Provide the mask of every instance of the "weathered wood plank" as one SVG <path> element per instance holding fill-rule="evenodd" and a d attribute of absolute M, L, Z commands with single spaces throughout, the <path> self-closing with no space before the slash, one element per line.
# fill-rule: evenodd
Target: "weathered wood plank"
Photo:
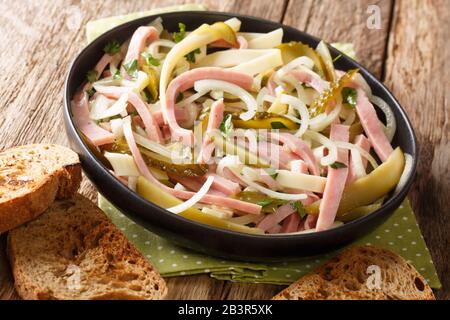
<path fill-rule="evenodd" d="M 425 239 L 429 247 L 444 289 L 436 292 L 439 299 L 450 299 L 450 252 L 447 248 L 450 244 L 450 216 L 448 212 L 448 196 L 450 192 L 450 177 L 449 164 L 450 160 L 449 123 L 450 79 L 448 75 L 450 68 L 450 49 L 448 43 L 450 36 L 450 8 L 448 0 L 432 1 L 397 1 L 392 26 L 385 72 L 387 85 L 393 92 L 407 112 L 414 126 L 418 140 L 420 155 L 417 175 L 410 197 Z"/>
<path fill-rule="evenodd" d="M 25 2 L 4 1 L 0 2 L 0 42 L 2 46 L 0 53 L 0 82 L 2 89 L 0 93 L 0 150 L 12 146 L 30 143 L 49 142 L 68 145 L 63 126 L 62 113 L 63 82 L 69 63 L 85 44 L 84 24 L 92 19 L 184 3 L 192 1 L 149 1 L 145 0 L 133 1 L 76 1 L 69 3 L 65 0 L 52 1 Z M 206 276 L 168 279 L 170 298 L 199 299 L 223 297 L 222 287 L 231 288 L 233 284 L 212 280 Z M 285 0 L 253 0 L 244 2 L 239 0 L 217 1 L 207 0 L 195 2 L 205 4 L 212 10 L 235 12 L 258 16 L 281 22 Z M 0 248 L 0 299 L 15 299 L 15 295 L 4 252 Z M 96 192 L 86 178 L 82 185 L 82 192 L 95 201 Z M 244 289 L 238 289 L 236 294 L 230 294 L 229 298 L 238 297 Z M 260 286 L 262 292 L 266 292 L 264 286 Z"/>
<path fill-rule="evenodd" d="M 324 0 L 320 1 L 308 0 L 291 0 L 287 8 L 285 17 L 283 22 L 320 38 L 328 42 L 350 42 L 354 44 L 357 53 L 358 59 L 367 69 L 379 77 L 381 74 L 389 23 L 390 19 L 392 0 L 354 0 L 344 1 Z M 367 26 L 367 19 L 371 16 L 367 11 L 370 5 L 376 5 L 380 10 L 380 29 L 369 29 Z"/>

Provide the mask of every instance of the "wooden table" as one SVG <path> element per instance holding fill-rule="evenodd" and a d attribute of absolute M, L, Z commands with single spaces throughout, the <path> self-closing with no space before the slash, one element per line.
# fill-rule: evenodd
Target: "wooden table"
<path fill-rule="evenodd" d="M 436 292 L 438 298 L 450 299 L 450 219 L 448 199 L 450 189 L 449 162 L 449 91 L 450 51 L 447 42 L 450 38 L 450 2 L 446 0 L 395 0 L 322 0 L 223 0 L 218 1 L 196 1 L 207 5 L 212 10 L 242 13 L 285 23 L 329 41 L 346 41 L 354 43 L 360 61 L 390 88 L 407 111 L 416 131 L 420 148 L 420 159 L 417 176 L 410 197 L 424 236 L 429 248 L 444 288 Z M 186 1 L 150 0 L 128 1 L 56 1 L 52 0 L 30 1 L 12 1 L 0 0 L 0 149 L 28 143 L 49 142 L 67 145 L 62 116 L 63 82 L 69 63 L 86 43 L 84 24 L 92 19 L 181 3 Z M 234 283 L 214 280 L 205 275 L 167 279 L 170 299 L 268 299 L 283 288 L 279 286 Z M 0 253 L 0 299 L 17 299 L 5 256 L 3 235 Z M 86 178 L 81 191 L 94 199 L 96 193 Z M 380 14 L 379 28 L 373 28 L 377 21 L 371 14 L 378 10 Z"/>

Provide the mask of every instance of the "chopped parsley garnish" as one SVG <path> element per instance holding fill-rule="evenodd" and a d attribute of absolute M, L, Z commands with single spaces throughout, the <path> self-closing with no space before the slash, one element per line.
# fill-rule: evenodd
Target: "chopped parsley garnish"
<path fill-rule="evenodd" d="M 177 43 L 181 42 L 186 36 L 186 25 L 182 23 L 177 24 L 179 28 L 179 32 L 174 32 L 173 35 L 174 42 Z M 199 54 L 201 52 L 199 48 L 196 49 L 185 55 L 185 57 L 188 62 L 195 63 L 196 61 L 196 59 L 195 54 Z"/>
<path fill-rule="evenodd" d="M 220 131 L 225 135 L 229 135 L 227 134 L 233 129 L 232 116 L 231 114 L 227 114 L 221 123 L 219 127 Z"/>
<path fill-rule="evenodd" d="M 339 55 L 335 57 L 332 61 L 333 63 L 340 59 L 342 56 L 342 54 L 339 54 Z"/>
<path fill-rule="evenodd" d="M 348 166 L 343 163 L 337 161 L 331 164 L 330 165 L 331 168 L 335 169 L 348 168 L 346 167 Z"/>
<path fill-rule="evenodd" d="M 185 37 L 186 31 L 186 25 L 183 23 L 179 23 L 178 26 L 180 31 L 178 32 L 174 32 L 173 35 L 174 42 L 177 43 L 181 42 Z"/>
<path fill-rule="evenodd" d="M 265 199 L 263 200 L 262 200 L 256 203 L 257 204 L 263 207 L 267 206 L 273 203 L 273 200 L 271 199 Z"/>
<path fill-rule="evenodd" d="M 274 129 L 285 129 L 287 128 L 282 122 L 274 121 L 276 122 L 271 122 L 271 128 Z"/>
<path fill-rule="evenodd" d="M 141 55 L 145 60 L 148 65 L 159 66 L 160 64 L 160 63 L 159 59 L 154 58 L 151 54 L 147 52 L 143 52 Z"/>
<path fill-rule="evenodd" d="M 136 78 L 137 78 L 138 73 L 137 64 L 137 60 L 135 59 L 127 63 L 123 64 L 123 66 L 126 71 L 131 77 Z"/>
<path fill-rule="evenodd" d="M 116 70 L 113 75 L 113 77 L 112 75 L 113 80 L 117 80 L 121 79 L 121 77 L 119 69 L 116 69 Z"/>
<path fill-rule="evenodd" d="M 195 63 L 196 61 L 195 53 L 196 54 L 202 53 L 201 52 L 199 48 L 198 48 L 193 51 L 192 51 L 186 55 L 185 56 L 185 57 L 188 62 Z"/>
<path fill-rule="evenodd" d="M 120 49 L 120 44 L 118 41 L 114 40 L 106 44 L 103 50 L 104 50 L 104 52 L 112 56 L 116 54 Z"/>
<path fill-rule="evenodd" d="M 302 202 L 298 201 L 291 203 L 291 205 L 296 211 L 298 215 L 302 218 L 304 218 L 307 214 L 303 205 Z"/>
<path fill-rule="evenodd" d="M 357 91 L 353 88 L 348 87 L 344 87 L 342 90 L 342 95 L 344 102 L 346 102 L 353 108 L 357 107 L 356 106 L 357 95 Z"/>
<path fill-rule="evenodd" d="M 86 92 L 87 93 L 89 97 L 91 97 L 95 94 L 96 90 L 93 88 L 89 88 L 91 89 L 87 89 Z"/>
<path fill-rule="evenodd" d="M 276 179 L 278 175 L 278 172 L 273 168 L 269 168 L 265 170 L 269 176 L 270 175 L 273 179 Z"/>
<path fill-rule="evenodd" d="M 97 71 L 93 70 L 91 70 L 87 72 L 86 76 L 87 80 L 91 83 L 95 82 L 97 79 Z"/>

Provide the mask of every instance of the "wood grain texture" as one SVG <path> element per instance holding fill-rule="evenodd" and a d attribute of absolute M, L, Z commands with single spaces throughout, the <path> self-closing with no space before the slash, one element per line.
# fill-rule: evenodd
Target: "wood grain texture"
<path fill-rule="evenodd" d="M 311 0 L 291 0 L 289 2 L 283 22 L 322 39 L 328 42 L 353 42 L 358 58 L 367 69 L 379 77 L 382 73 L 382 66 L 384 59 L 389 23 L 391 16 L 392 0 L 357 0 L 346 1 L 324 0 L 319 1 Z M 367 20 L 371 15 L 367 12 L 370 4 L 380 7 L 380 29 L 369 29 L 367 26 Z"/>
<path fill-rule="evenodd" d="M 436 294 L 440 298 L 449 298 L 450 277 L 449 262 L 449 219 L 445 214 L 446 196 L 449 192 L 448 169 L 449 156 L 448 133 L 448 79 L 444 73 L 448 66 L 448 46 L 444 43 L 449 37 L 448 5 L 447 0 L 432 2 L 418 1 L 413 3 L 397 1 L 393 10 L 393 0 L 350 0 L 346 1 L 318 0 L 236 0 L 220 1 L 206 0 L 194 2 L 205 4 L 212 10 L 236 12 L 284 22 L 330 41 L 350 41 L 354 43 L 359 57 L 363 64 L 378 76 L 385 74 L 387 82 L 408 111 L 417 130 L 422 149 L 422 158 L 412 198 L 414 206 L 418 211 L 420 223 L 445 288 Z M 38 142 L 50 142 L 68 145 L 62 119 L 63 82 L 69 63 L 85 44 L 84 24 L 93 19 L 193 1 L 152 0 L 124 1 L 62 1 L 12 1 L 0 0 L 0 79 L 0 150 L 10 146 Z M 215 280 L 204 276 L 167 278 L 170 299 L 268 299 L 283 288 L 278 286 L 235 283 Z M 0 299 L 16 299 L 16 295 L 4 251 L 5 236 L 0 238 Z M 366 29 L 367 9 L 368 4 L 378 4 L 381 10 L 381 30 Z M 96 191 L 85 178 L 81 191 L 95 201 Z M 430 55 L 430 48 L 438 48 L 443 55 L 436 55 L 424 62 Z M 387 63 L 385 63 L 386 45 L 389 41 L 389 46 Z M 422 47 L 417 46 L 423 37 L 426 45 Z M 432 84 L 427 84 L 427 79 L 433 79 Z M 417 72 L 421 80 L 414 79 Z M 391 14 L 395 15 L 390 25 Z M 435 31 L 441 25 L 443 29 Z"/>
<path fill-rule="evenodd" d="M 101 1 L 29 1 L 20 2 L 0 1 L 0 41 L 2 45 L 0 52 L 0 82 L 2 89 L 0 93 L 0 150 L 12 146 L 31 143 L 46 142 L 68 145 L 62 118 L 63 84 L 69 63 L 86 43 L 84 26 L 89 20 L 165 6 L 187 3 L 193 1 L 150 1 L 146 0 L 130 1 L 115 1 L 111 0 Z M 274 286 L 260 286 L 260 291 L 246 290 L 243 286 L 210 279 L 206 276 L 190 277 L 168 279 L 169 298 L 200 299 L 219 299 L 224 297 L 232 299 L 243 298 L 261 298 L 264 293 L 267 299 L 281 289 Z M 194 1 L 206 5 L 212 10 L 243 13 L 257 16 L 281 22 L 286 1 L 282 0 L 238 0 L 218 1 Z M 12 299 L 16 298 L 4 251 L 0 249 L 0 299 Z M 96 191 L 85 177 L 81 189 L 85 195 L 96 201 Z"/>
<path fill-rule="evenodd" d="M 450 132 L 449 116 L 450 86 L 450 49 L 448 43 L 450 36 L 450 6 L 448 0 L 432 1 L 409 1 L 403 0 L 396 3 L 386 65 L 386 75 L 385 82 L 406 110 L 413 124 L 418 140 L 420 155 L 417 174 L 410 197 L 426 242 L 429 247 L 444 289 L 436 292 L 437 298 L 450 300 L 450 249 L 450 216 L 448 212 L 448 197 L 450 193 L 450 172 L 449 168 L 450 150 L 449 136 Z"/>

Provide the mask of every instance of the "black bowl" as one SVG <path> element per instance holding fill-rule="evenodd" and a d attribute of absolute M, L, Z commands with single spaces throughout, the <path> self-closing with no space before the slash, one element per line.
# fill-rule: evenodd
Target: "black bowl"
<path fill-rule="evenodd" d="M 115 39 L 122 42 L 131 36 L 137 27 L 148 23 L 160 15 L 163 19 L 165 27 L 171 31 L 177 30 L 179 22 L 183 22 L 191 30 L 204 23 L 211 23 L 237 17 L 242 20 L 242 30 L 249 32 L 267 32 L 282 27 L 284 31 L 284 41 L 298 40 L 315 47 L 320 40 L 296 29 L 278 23 L 253 17 L 215 12 L 178 12 L 146 17 L 123 24 L 107 32 L 83 49 L 72 64 L 65 83 L 64 102 L 64 115 L 66 130 L 72 146 L 78 153 L 85 173 L 103 195 L 115 206 L 132 219 L 149 230 L 182 246 L 216 256 L 249 261 L 271 261 L 315 254 L 338 248 L 366 234 L 386 220 L 405 198 L 412 182 L 417 160 L 417 151 L 416 140 L 413 129 L 405 112 L 390 91 L 363 67 L 351 59 L 344 55 L 336 63 L 338 68 L 344 70 L 358 68 L 376 95 L 384 99 L 392 108 L 397 120 L 397 130 L 393 142 L 393 146 L 401 146 L 402 150 L 412 155 L 414 160 L 413 169 L 402 191 L 386 200 L 382 207 L 369 215 L 333 229 L 317 233 L 290 235 L 252 235 L 228 231 L 192 221 L 171 213 L 146 200 L 119 182 L 95 156 L 80 136 L 74 125 L 70 108 L 70 101 L 76 90 L 84 80 L 87 72 L 92 69 L 103 53 L 102 49 L 108 41 Z M 337 49 L 330 48 L 333 58 L 341 54 Z"/>

